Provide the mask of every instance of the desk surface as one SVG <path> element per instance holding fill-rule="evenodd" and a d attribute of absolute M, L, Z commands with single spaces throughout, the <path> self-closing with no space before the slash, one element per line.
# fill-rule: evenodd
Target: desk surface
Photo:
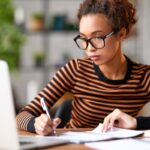
<path fill-rule="evenodd" d="M 93 149 L 86 146 L 83 144 L 64 144 L 66 145 L 61 145 L 53 147 L 48 148 L 44 148 L 40 150 L 65 150 L 70 149 L 74 150 L 78 149 L 83 150 L 91 150 Z M 88 131 L 93 129 L 89 128 L 81 128 L 79 129 L 57 129 L 58 134 L 59 133 L 62 133 L 68 131 Z M 146 130 L 148 131 L 145 131 L 143 136 L 137 138 L 144 139 L 146 137 L 147 139 L 148 137 L 150 141 L 150 130 Z M 36 134 L 24 131 L 20 131 L 19 129 L 18 133 L 19 131 L 19 135 L 25 135 L 29 136 L 30 135 L 35 136 Z"/>

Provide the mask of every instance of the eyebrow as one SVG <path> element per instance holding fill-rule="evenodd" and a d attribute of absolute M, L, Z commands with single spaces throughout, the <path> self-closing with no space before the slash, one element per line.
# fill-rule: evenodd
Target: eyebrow
<path fill-rule="evenodd" d="M 93 35 L 97 33 L 102 33 L 104 31 L 98 30 L 95 31 L 90 34 Z M 86 35 L 80 32 L 78 33 L 81 35 L 82 35 L 86 37 Z"/>

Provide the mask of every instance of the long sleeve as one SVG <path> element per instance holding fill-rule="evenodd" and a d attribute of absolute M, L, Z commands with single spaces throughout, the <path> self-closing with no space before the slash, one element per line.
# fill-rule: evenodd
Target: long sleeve
<path fill-rule="evenodd" d="M 137 120 L 137 129 L 140 130 L 146 129 L 150 129 L 150 117 L 140 117 L 142 116 L 136 118 Z"/>
<path fill-rule="evenodd" d="M 50 81 L 47 85 L 29 104 L 23 108 L 17 116 L 16 119 L 18 128 L 21 129 L 33 132 L 35 131 L 34 125 L 35 119 L 35 117 L 40 116 L 43 112 L 40 102 L 40 98 L 41 100 L 42 96 L 45 100 L 48 107 L 51 108 L 61 96 L 63 96 L 65 92 L 69 92 L 72 87 L 74 78 L 74 74 L 72 74 L 71 69 L 72 65 L 76 62 L 72 60 L 58 71 L 55 75 Z"/>

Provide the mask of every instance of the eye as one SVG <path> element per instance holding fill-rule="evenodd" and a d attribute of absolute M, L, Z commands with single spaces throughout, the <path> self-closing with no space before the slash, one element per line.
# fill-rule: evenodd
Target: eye
<path fill-rule="evenodd" d="M 101 40 L 105 37 L 101 36 L 96 36 L 95 39 L 97 40 Z"/>
<path fill-rule="evenodd" d="M 86 38 L 82 36 L 80 36 L 81 41 L 82 40 L 86 40 Z"/>

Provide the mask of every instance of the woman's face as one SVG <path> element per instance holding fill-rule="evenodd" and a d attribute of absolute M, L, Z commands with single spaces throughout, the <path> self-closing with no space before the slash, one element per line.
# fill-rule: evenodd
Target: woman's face
<path fill-rule="evenodd" d="M 83 16 L 80 21 L 79 27 L 80 37 L 88 39 L 101 36 L 104 36 L 112 32 L 112 28 L 110 25 L 106 16 L 102 14 L 88 14 L 90 15 Z M 87 55 L 95 64 L 99 65 L 103 65 L 109 63 L 116 57 L 118 53 L 118 57 L 120 53 L 121 53 L 120 42 L 121 41 L 117 35 L 113 34 L 105 38 L 105 47 L 98 49 L 94 48 L 89 42 L 85 51 Z"/>

